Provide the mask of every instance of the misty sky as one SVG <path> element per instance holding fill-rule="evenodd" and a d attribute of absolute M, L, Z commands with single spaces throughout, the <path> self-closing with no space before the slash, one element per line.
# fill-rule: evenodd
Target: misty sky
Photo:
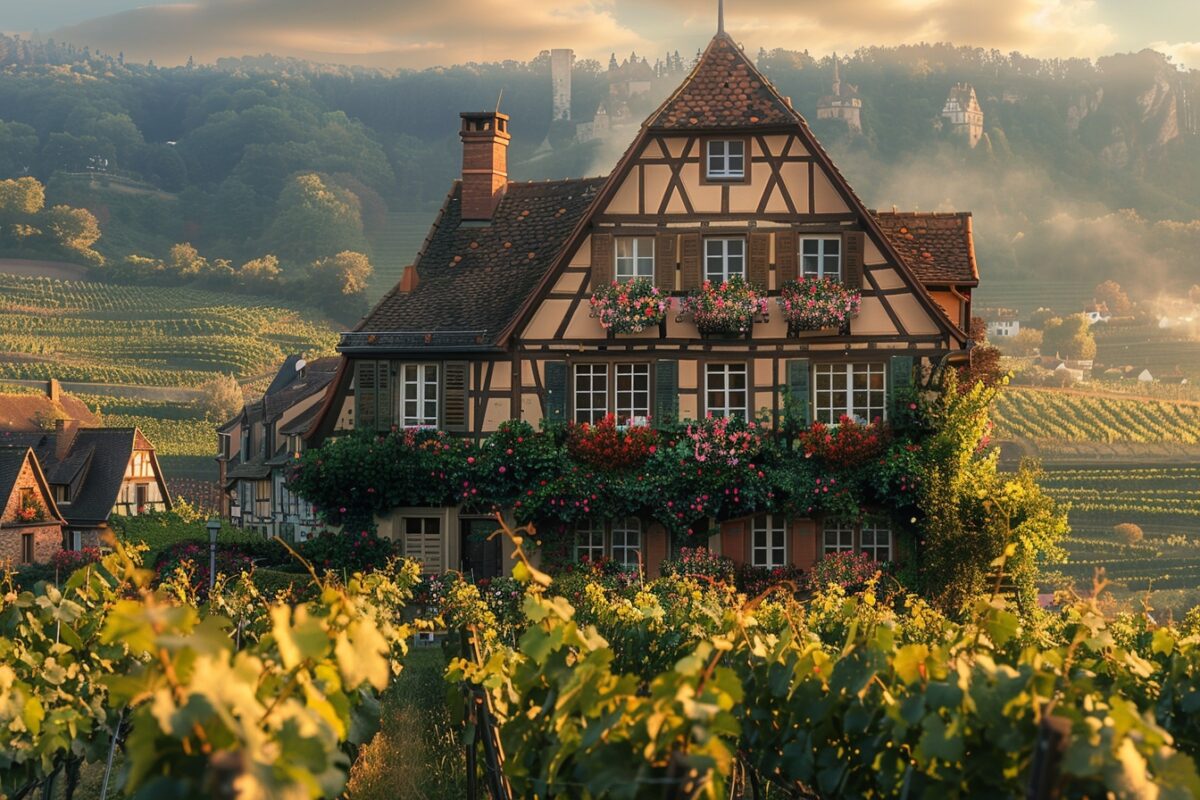
<path fill-rule="evenodd" d="M 580 57 L 606 58 L 609 51 L 658 54 L 668 49 L 692 52 L 712 35 L 716 0 L 523 0 L 189 0 L 0 0 L 0 31 L 38 34 L 162 64 L 181 63 L 190 55 L 203 62 L 225 55 L 272 53 L 325 61 L 387 67 L 416 67 L 510 58 L 525 60 L 543 49 L 572 46 Z M 749 49 L 784 47 L 821 55 L 832 50 L 851 51 L 859 46 L 942 41 L 1020 51 L 1037 56 L 1088 56 L 1153 47 L 1171 55 L 1176 62 L 1200 69 L 1200 0 L 798 0 L 727 0 L 727 28 Z"/>

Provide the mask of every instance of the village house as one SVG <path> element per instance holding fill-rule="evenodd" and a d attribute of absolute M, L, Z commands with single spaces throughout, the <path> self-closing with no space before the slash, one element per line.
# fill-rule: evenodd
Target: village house
<path fill-rule="evenodd" d="M 977 315 L 985 321 L 987 334 L 990 339 L 1006 339 L 1016 336 L 1020 331 L 1019 315 L 1015 310 L 1002 308 L 994 309 L 980 309 Z"/>
<path fill-rule="evenodd" d="M 221 512 L 233 525 L 258 532 L 267 537 L 278 535 L 293 541 L 304 541 L 315 531 L 319 524 L 314 508 L 290 490 L 287 484 L 287 467 L 304 449 L 302 434 L 311 426 L 325 391 L 333 377 L 339 363 L 337 358 L 319 359 L 309 362 L 297 354 L 286 359 L 262 397 L 247 404 L 236 417 L 218 429 L 218 481 L 223 490 Z"/>
<path fill-rule="evenodd" d="M 948 123 L 953 133 L 966 139 L 969 146 L 974 149 L 983 136 L 984 114 L 977 98 L 976 92 L 970 84 L 957 83 L 950 89 L 941 115 Z"/>
<path fill-rule="evenodd" d="M 1112 316 L 1106 302 L 1097 302 L 1085 306 L 1083 313 L 1090 326 L 1099 323 L 1106 323 L 1110 321 Z"/>
<path fill-rule="evenodd" d="M 0 447 L 0 547 L 0 563 L 18 566 L 45 562 L 62 549 L 64 523 L 46 479 L 31 449 L 27 447 Z"/>
<path fill-rule="evenodd" d="M 647 118 L 613 171 L 604 177 L 540 182 L 510 181 L 507 169 L 510 118 L 494 111 L 461 113 L 463 165 L 413 265 L 357 327 L 341 336 L 339 369 L 307 434 L 310 446 L 352 431 L 384 432 L 402 427 L 433 427 L 465 437 L 482 438 L 507 420 L 596 422 L 610 414 L 633 426 L 663 420 L 762 415 L 779 419 L 786 393 L 805 422 L 888 418 L 920 368 L 966 359 L 972 290 L 978 283 L 970 214 L 878 211 L 866 209 L 802 118 L 725 31 L 718 31 L 681 85 Z M 864 522 L 760 515 L 715 524 L 709 547 L 744 564 L 809 567 L 826 553 L 856 549 L 882 561 L 896 557 L 895 541 L 887 518 Z M 380 534 L 394 539 L 428 571 L 459 568 L 480 578 L 502 569 L 501 545 L 475 536 L 495 523 L 448 508 L 399 508 L 377 521 Z M 709 280 L 718 285 L 739 276 L 769 294 L 771 309 L 740 337 L 702 333 L 677 302 Z M 576 555 L 643 563 L 652 576 L 673 546 L 664 528 L 650 519 L 593 519 L 576 529 Z M 861 294 L 861 310 L 845 326 L 795 331 L 775 303 L 783 286 L 805 276 L 827 278 Z M 607 331 L 589 307 L 592 294 L 635 278 L 645 278 L 677 303 L 661 324 L 634 334 Z"/>

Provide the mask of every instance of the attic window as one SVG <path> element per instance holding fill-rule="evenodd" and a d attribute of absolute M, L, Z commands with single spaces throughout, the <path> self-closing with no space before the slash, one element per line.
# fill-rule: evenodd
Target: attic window
<path fill-rule="evenodd" d="M 708 179 L 725 180 L 739 180 L 745 178 L 745 141 L 740 139 L 730 140 L 711 140 L 707 142 L 706 175 Z"/>
<path fill-rule="evenodd" d="M 56 504 L 68 504 L 71 502 L 70 491 L 70 486 L 66 484 L 56 484 L 54 487 L 55 500 Z"/>

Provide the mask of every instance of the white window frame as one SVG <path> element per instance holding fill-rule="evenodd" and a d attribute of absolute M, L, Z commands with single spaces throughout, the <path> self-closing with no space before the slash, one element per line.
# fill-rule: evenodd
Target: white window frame
<path fill-rule="evenodd" d="M 654 278 L 654 237 L 617 236 L 615 243 L 615 263 L 614 274 L 616 282 L 623 283 L 639 278 Z"/>
<path fill-rule="evenodd" d="M 893 550 L 894 536 L 889 524 L 880 520 L 869 520 L 862 525 L 860 535 L 859 550 L 870 555 L 873 560 L 879 562 L 887 562 L 893 560 Z"/>
<path fill-rule="evenodd" d="M 400 363 L 397 372 L 399 377 L 398 410 L 396 417 L 400 426 L 408 428 L 437 428 L 439 424 L 440 398 L 440 369 L 438 364 L 430 363 Z M 410 387 L 413 391 L 413 397 L 409 397 Z"/>
<path fill-rule="evenodd" d="M 705 365 L 704 397 L 706 413 L 714 417 L 730 417 L 739 416 L 749 419 L 749 410 L 752 388 L 750 383 L 751 375 L 748 364 L 744 362 L 731 362 L 729 363 L 710 363 Z M 739 375 L 743 378 L 743 389 L 730 389 L 730 379 Z M 741 405 L 735 405 L 735 397 L 740 392 L 744 397 Z M 713 378 L 719 378 L 721 383 L 719 388 L 713 388 Z M 721 395 L 719 403 L 713 404 L 712 394 Z"/>
<path fill-rule="evenodd" d="M 616 419 L 618 424 L 644 424 L 650 415 L 651 403 L 650 364 L 642 362 L 615 363 L 613 386 L 614 391 Z M 639 389 L 639 383 L 644 387 Z"/>
<path fill-rule="evenodd" d="M 842 272 L 842 241 L 840 237 L 812 237 L 801 237 L 799 247 L 799 256 L 802 274 L 806 277 L 829 278 L 839 282 L 843 281 Z M 813 254 L 806 252 L 810 245 L 815 245 Z M 828 248 L 832 244 L 835 252 L 830 253 Z"/>
<path fill-rule="evenodd" d="M 705 279 L 714 283 L 723 283 L 735 276 L 746 277 L 746 237 L 709 237 L 704 239 L 704 271 Z M 734 271 L 731 265 L 735 261 L 740 267 Z"/>
<path fill-rule="evenodd" d="M 855 552 L 856 527 L 854 523 L 836 519 L 834 520 L 826 520 L 823 525 L 822 550 L 822 555 L 829 555 L 841 552 Z"/>
<path fill-rule="evenodd" d="M 886 365 L 882 362 L 858 362 L 854 363 L 818 363 L 813 368 L 814 420 L 829 425 L 836 425 L 843 414 L 863 423 L 886 419 L 888 399 Z M 871 388 L 871 382 L 878 380 L 878 388 Z M 865 394 L 866 403 L 861 404 L 857 401 Z M 866 388 L 859 388 L 858 383 L 864 384 Z"/>
<path fill-rule="evenodd" d="M 787 565 L 787 527 L 785 518 L 781 515 L 761 514 L 753 517 L 751 529 L 751 566 L 771 568 L 780 567 Z"/>
<path fill-rule="evenodd" d="M 582 363 L 574 365 L 572 390 L 574 421 L 578 423 L 597 424 L 609 413 L 609 368 L 607 364 L 595 363 Z"/>
<path fill-rule="evenodd" d="M 588 519 L 577 523 L 575 534 L 575 560 L 580 563 L 586 559 L 590 562 L 595 562 L 604 558 L 606 554 L 605 537 L 605 528 L 603 522 Z"/>
<path fill-rule="evenodd" d="M 625 517 L 611 521 L 611 557 L 614 562 L 627 566 L 638 566 L 641 549 L 642 529 L 641 520 L 636 517 Z"/>
<path fill-rule="evenodd" d="M 746 170 L 746 141 L 742 139 L 712 139 L 707 141 L 705 154 L 706 177 L 711 180 L 740 180 L 745 178 Z"/>

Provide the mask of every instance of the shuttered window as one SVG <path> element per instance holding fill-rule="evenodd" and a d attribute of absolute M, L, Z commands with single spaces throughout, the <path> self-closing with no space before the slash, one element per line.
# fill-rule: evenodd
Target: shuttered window
<path fill-rule="evenodd" d="M 884 418 L 886 405 L 885 369 L 883 363 L 819 364 L 815 367 L 815 420 L 828 425 L 835 425 L 843 415 L 864 423 L 869 423 Z"/>
<path fill-rule="evenodd" d="M 614 366 L 615 378 L 615 411 L 618 424 L 628 424 L 632 422 L 645 425 L 643 420 L 650 416 L 650 365 L 645 363 L 619 363 Z"/>
<path fill-rule="evenodd" d="M 655 270 L 654 247 L 656 240 L 652 237 L 619 237 L 615 239 L 616 247 L 615 276 L 617 282 L 625 282 L 638 278 L 654 278 Z"/>
<path fill-rule="evenodd" d="M 744 238 L 709 238 L 704 240 L 705 256 L 705 279 L 717 283 L 725 282 L 734 276 L 746 277 L 746 242 Z"/>
<path fill-rule="evenodd" d="M 781 515 L 763 514 L 754 517 L 752 528 L 751 562 L 753 566 L 768 567 L 778 567 L 786 564 L 785 546 L 786 536 L 785 520 Z"/>
<path fill-rule="evenodd" d="M 441 424 L 447 432 L 465 432 L 468 428 L 467 400 L 468 378 L 468 364 L 464 362 L 447 362 L 444 366 L 443 393 L 442 403 L 443 411 Z"/>
<path fill-rule="evenodd" d="M 443 554 L 440 519 L 436 517 L 405 517 L 404 521 L 403 550 L 405 556 L 418 562 L 421 566 L 422 573 L 432 573 L 439 574 L 444 571 Z"/>
<path fill-rule="evenodd" d="M 806 277 L 828 278 L 838 281 L 842 280 L 841 255 L 841 247 L 842 241 L 840 237 L 828 238 L 806 238 L 801 239 L 801 258 L 802 274 Z"/>
<path fill-rule="evenodd" d="M 705 384 L 706 394 L 706 410 L 709 416 L 720 417 L 748 416 L 749 397 L 748 372 L 746 363 L 731 363 L 727 364 L 706 364 Z"/>
<path fill-rule="evenodd" d="M 575 368 L 574 381 L 574 419 L 576 423 L 597 423 L 608 414 L 608 366 L 604 364 L 577 364 Z"/>
<path fill-rule="evenodd" d="M 434 364 L 404 364 L 401 368 L 401 405 L 400 424 L 405 427 L 438 427 L 439 392 L 439 373 L 438 366 Z"/>

